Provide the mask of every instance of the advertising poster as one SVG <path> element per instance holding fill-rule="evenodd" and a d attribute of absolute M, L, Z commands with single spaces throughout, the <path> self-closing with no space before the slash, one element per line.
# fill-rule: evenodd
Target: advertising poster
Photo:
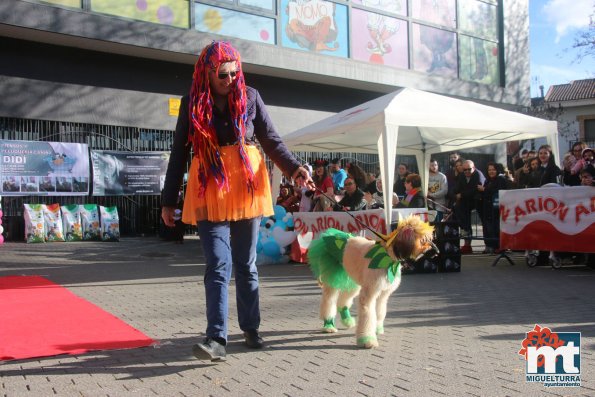
<path fill-rule="evenodd" d="M 88 195 L 90 175 L 89 164 L 88 145 L 76 143 L 5 140 L 0 140 L 0 194 L 8 196 L 43 195 L 54 196 L 63 196 Z"/>
<path fill-rule="evenodd" d="M 91 156 L 93 171 L 93 196 L 130 195 L 159 195 L 163 189 L 169 156 L 169 152 L 135 152 L 105 151 L 91 150 Z"/>

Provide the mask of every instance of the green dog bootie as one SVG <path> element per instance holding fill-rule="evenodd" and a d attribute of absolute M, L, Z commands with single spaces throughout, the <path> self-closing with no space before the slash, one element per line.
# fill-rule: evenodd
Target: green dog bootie
<path fill-rule="evenodd" d="M 348 328 L 352 328 L 355 324 L 355 320 L 354 319 L 351 315 L 348 306 L 343 306 L 345 307 L 339 308 L 339 312 L 341 317 L 341 321 L 344 326 Z"/>
<path fill-rule="evenodd" d="M 334 318 L 324 319 L 324 324 L 322 330 L 327 333 L 333 333 L 338 331 L 334 323 Z"/>

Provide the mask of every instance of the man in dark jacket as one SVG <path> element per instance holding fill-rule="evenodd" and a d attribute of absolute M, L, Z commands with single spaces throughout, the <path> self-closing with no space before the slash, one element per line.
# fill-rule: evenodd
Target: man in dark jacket
<path fill-rule="evenodd" d="M 469 160 L 465 160 L 463 164 L 463 173 L 462 177 L 458 178 L 455 190 L 456 203 L 454 208 L 456 217 L 459 223 L 461 230 L 461 237 L 471 237 L 471 212 L 475 208 L 481 220 L 483 210 L 481 202 L 481 193 L 478 189 L 479 186 L 483 186 L 485 181 L 485 176 L 480 171 L 475 168 L 473 161 Z M 472 253 L 471 243 L 471 239 L 465 239 L 465 243 L 461 250 L 462 255 Z"/>

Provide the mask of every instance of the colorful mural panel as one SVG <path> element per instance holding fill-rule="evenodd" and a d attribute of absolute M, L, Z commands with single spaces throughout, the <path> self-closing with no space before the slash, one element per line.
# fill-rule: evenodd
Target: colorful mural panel
<path fill-rule="evenodd" d="M 272 0 L 239 0 L 239 4 L 241 5 L 245 5 L 260 8 L 266 10 L 275 11 L 275 7 L 276 1 Z"/>
<path fill-rule="evenodd" d="M 156 23 L 183 28 L 189 28 L 189 0 L 93 0 L 91 3 L 91 10 L 96 12 Z"/>
<path fill-rule="evenodd" d="M 459 0 L 459 13 L 460 29 L 474 36 L 480 36 L 496 41 L 498 38 L 498 30 L 497 7 L 477 0 Z"/>
<path fill-rule="evenodd" d="M 351 43 L 352 57 L 355 59 L 383 65 L 407 69 L 409 65 L 408 54 L 408 40 L 407 25 L 406 21 L 354 8 L 352 11 L 352 36 Z"/>
<path fill-rule="evenodd" d="M 498 44 L 496 43 L 467 36 L 459 35 L 460 73 L 460 78 L 466 80 L 474 81 L 486 84 L 499 84 Z"/>
<path fill-rule="evenodd" d="M 417 24 L 413 24 L 413 35 L 412 39 L 413 47 L 413 69 L 419 71 L 430 74 L 436 74 L 456 78 L 457 76 L 457 68 L 456 35 L 455 33 Z"/>
<path fill-rule="evenodd" d="M 270 44 L 276 44 L 275 23 L 275 19 L 268 18 L 208 5 L 195 3 L 195 27 L 197 31 L 207 32 Z"/>
<path fill-rule="evenodd" d="M 407 13 L 407 5 L 406 0 L 352 0 L 353 4 L 358 4 L 386 12 L 392 13 L 405 16 Z"/>
<path fill-rule="evenodd" d="M 411 9 L 412 17 L 418 19 L 451 28 L 456 28 L 456 7 L 455 0 L 412 0 L 411 5 Z"/>
<path fill-rule="evenodd" d="M 347 7 L 324 0 L 281 0 L 281 22 L 282 30 L 281 34 L 282 40 L 281 44 L 285 47 L 341 57 L 348 57 L 348 38 Z"/>

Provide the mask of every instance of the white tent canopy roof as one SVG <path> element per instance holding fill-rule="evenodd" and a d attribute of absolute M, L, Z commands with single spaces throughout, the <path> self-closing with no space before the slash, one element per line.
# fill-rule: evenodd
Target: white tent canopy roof
<path fill-rule="evenodd" d="M 283 140 L 290 149 L 295 151 L 379 153 L 383 184 L 387 222 L 390 222 L 390 207 L 389 202 L 392 192 L 395 155 L 416 155 L 425 190 L 428 177 L 428 165 L 431 154 L 512 141 L 546 137 L 554 152 L 558 154 L 557 123 L 489 106 L 409 88 L 403 88 L 391 93 L 346 110 L 284 136 Z"/>

